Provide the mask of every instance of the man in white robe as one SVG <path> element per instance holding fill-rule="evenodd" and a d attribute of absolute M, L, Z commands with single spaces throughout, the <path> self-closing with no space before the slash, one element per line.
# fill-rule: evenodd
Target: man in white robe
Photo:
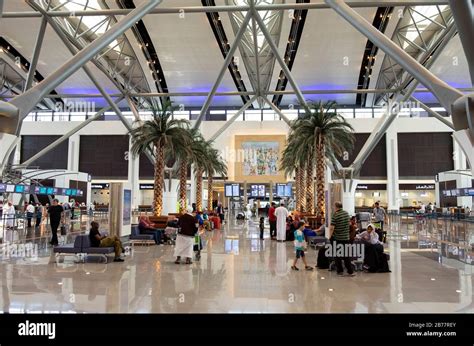
<path fill-rule="evenodd" d="M 287 209 L 285 208 L 284 203 L 285 202 L 281 202 L 279 207 L 275 209 L 275 215 L 277 219 L 277 241 L 286 241 L 286 220 L 289 213 Z"/>
<path fill-rule="evenodd" d="M 195 236 L 198 230 L 198 221 L 192 213 L 192 207 L 188 207 L 187 211 L 184 215 L 180 216 L 178 222 L 180 227 L 180 231 L 176 238 L 176 242 L 174 251 L 174 255 L 176 258 L 175 264 L 179 264 L 182 257 L 186 258 L 186 264 L 192 264 L 193 248 L 195 240 Z"/>
<path fill-rule="evenodd" d="M 15 224 L 15 208 L 10 200 L 7 204 L 3 209 L 3 217 L 5 221 L 5 226 L 8 228 L 13 228 Z"/>

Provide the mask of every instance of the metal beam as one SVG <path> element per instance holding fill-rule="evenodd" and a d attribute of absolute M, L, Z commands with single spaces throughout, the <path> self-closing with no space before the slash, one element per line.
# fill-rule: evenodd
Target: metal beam
<path fill-rule="evenodd" d="M 373 1 L 353 0 L 355 1 L 348 0 L 348 6 L 355 8 L 379 7 L 414 6 L 447 5 L 449 0 L 383 0 Z M 245 12 L 250 10 L 250 6 L 224 6 L 200 7 L 196 6 L 192 7 L 179 7 L 157 8 L 153 9 L 149 14 L 179 14 L 183 12 L 187 14 L 196 13 L 229 12 Z M 102 10 L 70 11 L 48 11 L 48 16 L 54 17 L 93 16 L 115 16 L 126 15 L 131 12 L 131 9 L 100 9 Z M 256 11 L 272 11 L 297 10 L 324 9 L 330 8 L 328 5 L 318 1 L 317 3 L 283 4 L 260 5 L 256 6 Z M 22 11 L 18 12 L 5 12 L 3 15 L 4 18 L 33 18 L 42 17 L 39 13 L 32 11 Z"/>
<path fill-rule="evenodd" d="M 136 8 L 101 36 L 95 40 L 79 52 L 49 76 L 40 83 L 23 94 L 14 98 L 11 103 L 19 109 L 20 113 L 20 119 L 25 118 L 28 114 L 44 96 L 65 80 L 90 60 L 103 49 L 113 42 L 117 37 L 121 35 L 161 2 L 163 0 L 149 0 Z"/>
<path fill-rule="evenodd" d="M 131 131 L 132 127 L 121 111 L 117 105 L 118 102 L 114 102 L 112 98 L 100 84 L 96 77 L 89 68 L 86 63 L 82 67 L 84 71 L 89 78 L 95 86 L 99 91 L 101 96 L 106 100 L 110 107 L 116 114 L 127 130 Z M 49 20 L 48 21 L 66 47 L 70 52 L 73 56 L 78 55 L 78 51 L 62 32 L 60 27 L 50 18 L 45 17 Z M 154 158 L 148 151 L 144 153 L 153 165 L 154 163 Z M 122 94 L 120 97 L 124 98 Z M 42 13 L 46 16 L 45 12 Z"/>
<path fill-rule="evenodd" d="M 358 173 L 363 164 L 397 116 L 398 112 L 394 112 L 390 105 L 386 112 L 379 121 L 362 148 L 351 166 Z M 439 57 L 456 32 L 453 28 L 445 32 L 445 35 L 439 44 L 431 49 L 427 54 L 432 57 L 425 61 L 425 68 L 430 68 Z M 406 102 L 413 93 L 417 90 L 418 82 L 416 79 L 411 81 L 410 85 L 408 81 L 412 78 L 408 75 L 401 85 L 409 85 L 408 90 L 397 92 L 393 97 L 392 101 L 398 103 L 398 110 L 401 110 L 400 103 Z M 425 56 L 423 55 L 420 59 L 424 60 Z"/>
<path fill-rule="evenodd" d="M 228 52 L 220 71 L 216 80 L 202 108 L 199 116 L 194 126 L 194 127 L 198 129 L 202 121 L 209 108 L 213 98 L 225 74 L 236 50 L 249 22 L 251 18 L 251 12 L 248 12 L 243 22 L 241 27 L 237 33 L 234 41 L 231 47 Z"/>
<path fill-rule="evenodd" d="M 272 108 L 274 112 L 278 114 L 285 123 L 289 126 L 291 125 L 291 122 L 281 111 L 274 103 L 264 97 L 261 98 Z"/>
<path fill-rule="evenodd" d="M 232 116 L 229 120 L 227 120 L 225 124 L 219 129 L 210 137 L 210 141 L 213 141 L 219 137 L 236 119 L 257 99 L 257 96 L 254 96 L 242 106 L 237 113 Z"/>
<path fill-rule="evenodd" d="M 454 130 L 454 125 L 448 120 L 440 114 L 432 109 L 422 102 L 420 101 L 416 98 L 412 96 L 410 96 L 410 99 L 417 103 L 417 104 L 429 114 L 435 118 L 439 120 L 447 126 Z"/>
<path fill-rule="evenodd" d="M 258 12 L 254 7 L 252 10 L 253 16 L 257 22 L 263 35 L 264 35 L 267 42 L 274 54 L 276 59 L 280 65 L 281 69 L 283 70 L 295 93 L 302 107 L 307 108 L 306 101 L 299 87 L 293 77 L 293 76 L 286 63 L 280 55 L 278 51 L 278 48 L 272 38 Z"/>
<path fill-rule="evenodd" d="M 56 140 L 49 145 L 27 160 L 20 164 L 26 167 L 55 148 L 70 137 L 86 126 L 92 122 L 96 120 L 101 116 L 107 111 L 112 108 L 109 106 L 104 108 L 99 111 L 94 115 L 78 125 Z M 116 102 L 120 102 L 123 98 L 117 99 Z"/>
<path fill-rule="evenodd" d="M 256 90 L 257 96 L 261 96 L 261 91 L 260 70 L 258 42 L 257 35 L 257 31 L 256 22 L 254 17 L 252 17 L 252 26 L 253 46 L 255 54 L 255 69 L 257 85 Z M 250 4 L 253 9 L 255 6 L 255 0 L 251 0 Z"/>
<path fill-rule="evenodd" d="M 466 56 L 471 78 L 471 83 L 474 84 L 474 4 L 472 0 L 450 0 L 449 2 L 453 16 L 455 20 L 455 25 L 457 26 L 462 45 Z"/>
<path fill-rule="evenodd" d="M 454 101 L 463 96 L 462 93 L 437 77 L 433 74 L 416 60 L 409 55 L 386 36 L 371 25 L 368 21 L 355 11 L 348 6 L 343 0 L 324 0 L 330 6 L 342 17 L 350 24 L 396 61 L 401 66 L 434 94 L 444 108 L 449 110 Z M 455 125 L 455 120 L 453 119 Z"/>
<path fill-rule="evenodd" d="M 32 85 L 34 78 L 38 61 L 39 59 L 47 24 L 47 20 L 44 16 L 41 21 L 40 26 L 36 40 L 32 58 L 29 69 L 23 92 L 27 91 Z"/>

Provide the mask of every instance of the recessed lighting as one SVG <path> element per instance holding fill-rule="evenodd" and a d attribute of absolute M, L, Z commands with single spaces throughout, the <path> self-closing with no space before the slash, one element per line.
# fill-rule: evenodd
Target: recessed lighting
<path fill-rule="evenodd" d="M 326 279 L 324 278 L 326 277 L 321 277 L 322 280 Z"/>
<path fill-rule="evenodd" d="M 457 293 L 462 293 L 462 291 L 460 290 L 456 290 Z"/>
<path fill-rule="evenodd" d="M 58 282 L 58 285 L 62 285 L 63 283 L 62 282 Z"/>
<path fill-rule="evenodd" d="M 431 281 L 435 281 L 436 279 L 435 278 L 431 278 Z"/>
<path fill-rule="evenodd" d="M 327 289 L 332 292 L 334 290 L 331 288 Z"/>
<path fill-rule="evenodd" d="M 86 272 L 86 275 L 90 275 L 90 272 Z"/>

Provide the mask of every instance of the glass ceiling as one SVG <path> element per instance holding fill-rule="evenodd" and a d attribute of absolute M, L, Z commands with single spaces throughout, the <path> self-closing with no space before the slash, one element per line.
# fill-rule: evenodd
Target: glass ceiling
<path fill-rule="evenodd" d="M 94 33 L 99 36 L 105 33 L 109 28 L 109 21 L 107 16 L 84 16 L 80 19 L 82 24 L 88 27 Z M 60 4 L 70 11 L 97 10 L 102 9 L 100 5 L 97 0 L 59 0 Z M 116 39 L 108 46 L 118 52 L 119 52 L 121 48 Z"/>
<path fill-rule="evenodd" d="M 440 15 L 448 6 L 446 5 L 442 5 L 440 6 L 414 6 L 413 10 L 412 18 L 410 18 L 409 25 L 413 25 L 415 23 L 418 28 L 419 32 L 414 28 L 409 30 L 404 36 L 411 41 L 415 41 L 419 36 L 419 34 L 422 35 L 426 28 L 428 28 Z M 406 49 L 408 47 L 409 43 L 405 41 L 403 44 L 403 49 Z"/>

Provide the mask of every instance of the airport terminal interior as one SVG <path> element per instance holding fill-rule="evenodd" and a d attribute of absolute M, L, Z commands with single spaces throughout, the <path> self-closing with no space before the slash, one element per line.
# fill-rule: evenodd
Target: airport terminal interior
<path fill-rule="evenodd" d="M 472 0 L 44 0 L 2 0 L 0 10 L 0 313 L 474 313 L 474 12 Z"/>

